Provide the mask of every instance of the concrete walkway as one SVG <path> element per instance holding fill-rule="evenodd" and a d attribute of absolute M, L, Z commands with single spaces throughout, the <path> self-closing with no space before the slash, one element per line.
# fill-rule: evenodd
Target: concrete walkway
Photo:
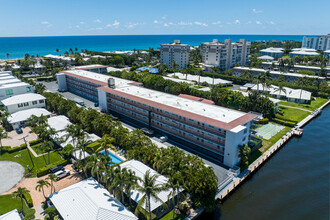
<path fill-rule="evenodd" d="M 298 109 L 303 111 L 312 112 L 311 110 L 308 110 L 296 107 L 284 105 L 280 104 L 279 106 L 288 107 L 286 108 L 291 108 Z"/>
<path fill-rule="evenodd" d="M 35 215 L 35 219 L 38 219 L 43 220 L 45 217 L 45 213 L 43 209 L 42 208 L 42 204 L 43 203 L 39 204 L 33 207 L 33 209 L 34 209 L 36 210 Z"/>

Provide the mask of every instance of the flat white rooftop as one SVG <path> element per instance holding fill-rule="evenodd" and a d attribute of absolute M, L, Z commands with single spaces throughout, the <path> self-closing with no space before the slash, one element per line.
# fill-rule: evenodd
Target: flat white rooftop
<path fill-rule="evenodd" d="M 18 79 L 14 77 L 15 78 L 7 79 L 0 78 L 0 85 L 8 84 L 17 83 L 21 82 L 22 81 Z"/>
<path fill-rule="evenodd" d="M 269 48 L 268 48 L 260 50 L 260 52 L 277 53 L 283 53 L 284 51 L 284 49 L 282 48 L 275 48 L 271 47 Z"/>
<path fill-rule="evenodd" d="M 21 220 L 21 218 L 17 209 L 15 209 L 11 211 L 4 214 L 0 216 L 0 220 Z"/>
<path fill-rule="evenodd" d="M 38 100 L 42 100 L 46 99 L 45 97 L 39 94 L 33 93 L 28 93 L 26 94 L 22 94 L 13 96 L 3 100 L 1 102 L 6 106 L 18 104 L 26 102 L 36 101 Z"/>
<path fill-rule="evenodd" d="M 74 66 L 69 69 L 89 69 L 102 68 L 106 68 L 108 67 L 103 65 L 97 64 L 94 64 L 90 65 L 76 66 Z"/>
<path fill-rule="evenodd" d="M 0 89 L 3 88 L 13 88 L 23 86 L 30 86 L 30 84 L 23 82 L 19 82 L 15 83 L 7 84 L 3 84 L 1 85 L 0 83 Z"/>
<path fill-rule="evenodd" d="M 6 74 L 0 74 L 0 80 L 12 79 L 16 78 L 15 77 L 9 74 L 5 73 Z"/>
<path fill-rule="evenodd" d="M 107 75 L 101 74 L 83 70 L 68 70 L 64 71 L 61 72 L 64 72 L 76 75 L 79 77 L 79 76 L 88 78 L 94 80 L 100 81 L 106 84 L 103 85 L 107 85 L 109 77 L 115 79 L 115 84 L 117 89 L 118 88 L 129 86 L 130 83 L 135 83 L 132 81 L 123 79 Z"/>
<path fill-rule="evenodd" d="M 223 107 L 212 105 L 177 96 L 157 91 L 135 86 L 131 86 L 129 87 L 124 87 L 114 89 L 116 90 L 155 102 L 177 108 L 186 111 L 197 114 L 216 120 L 228 123 L 240 117 L 245 115 L 246 113 L 230 109 Z"/>
<path fill-rule="evenodd" d="M 41 108 L 34 108 L 30 109 L 24 110 L 17 112 L 16 112 L 12 114 L 8 117 L 8 122 L 11 124 L 25 121 L 30 117 L 33 115 L 39 117 L 42 115 L 46 116 L 51 115 L 51 113 L 45 109 Z"/>
<path fill-rule="evenodd" d="M 198 82 L 199 81 L 200 83 L 207 82 L 207 83 L 212 85 L 215 84 L 232 84 L 232 81 L 225 80 L 217 78 L 214 78 L 214 79 L 210 77 L 201 76 L 188 74 L 186 79 L 186 74 L 180 73 L 173 73 L 166 76 L 171 77 L 178 77 L 178 78 L 183 80 L 194 81 Z"/>
<path fill-rule="evenodd" d="M 56 116 L 48 118 L 48 123 L 51 128 L 55 129 L 56 132 L 61 131 L 65 129 L 66 129 L 67 126 L 72 124 L 67 117 L 63 115 L 58 115 L 60 116 Z"/>
<path fill-rule="evenodd" d="M 84 220 L 103 220 L 107 219 L 116 220 L 137 220 L 138 218 L 113 196 L 100 184 L 96 180 L 92 178 L 88 178 L 70 186 L 50 195 L 49 198 L 61 215 L 65 220 L 75 220 L 79 219 Z"/>

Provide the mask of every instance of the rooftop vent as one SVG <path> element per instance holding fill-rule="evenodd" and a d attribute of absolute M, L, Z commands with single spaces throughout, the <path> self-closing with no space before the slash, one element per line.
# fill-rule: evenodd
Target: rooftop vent
<path fill-rule="evenodd" d="M 108 81 L 108 86 L 109 88 L 113 88 L 114 90 L 115 86 L 115 79 L 111 78 L 109 78 Z"/>

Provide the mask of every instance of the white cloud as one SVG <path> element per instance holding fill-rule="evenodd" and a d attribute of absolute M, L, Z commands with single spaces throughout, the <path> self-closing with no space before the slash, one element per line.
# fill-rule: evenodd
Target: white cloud
<path fill-rule="evenodd" d="M 125 26 L 128 28 L 132 28 L 138 25 L 144 25 L 145 23 L 146 22 L 138 23 L 131 23 L 131 22 Z"/>
<path fill-rule="evenodd" d="M 184 26 L 188 26 L 192 25 L 192 22 L 187 22 L 181 21 L 176 24 L 178 25 Z"/>
<path fill-rule="evenodd" d="M 116 20 L 115 19 L 114 23 L 110 24 L 108 24 L 104 27 L 107 28 L 112 28 L 110 27 L 114 28 L 118 28 L 120 24 L 120 22 Z"/>
<path fill-rule="evenodd" d="M 240 24 L 240 22 L 237 18 L 234 23 L 235 24 Z"/>
<path fill-rule="evenodd" d="M 80 23 L 81 25 L 85 24 L 85 22 L 81 21 Z"/>
<path fill-rule="evenodd" d="M 51 27 L 54 25 L 49 22 L 47 21 L 42 21 L 41 24 L 46 26 L 47 27 Z"/>
<path fill-rule="evenodd" d="M 165 20 L 166 18 L 166 16 L 162 16 L 161 19 Z"/>
<path fill-rule="evenodd" d="M 258 25 L 259 25 L 263 24 L 259 21 L 256 21 L 257 26 Z"/>
<path fill-rule="evenodd" d="M 158 20 L 154 20 L 153 23 L 157 24 L 160 23 Z"/>
<path fill-rule="evenodd" d="M 207 24 L 202 22 L 196 21 L 193 23 L 196 25 L 202 26 L 206 26 L 205 27 L 209 25 Z"/>
<path fill-rule="evenodd" d="M 271 21 L 270 20 L 269 24 L 274 25 L 275 25 L 275 22 Z"/>
<path fill-rule="evenodd" d="M 99 19 L 94 20 L 95 23 L 99 23 L 103 22 Z"/>
<path fill-rule="evenodd" d="M 173 25 L 173 22 L 170 22 L 167 24 L 172 25 Z"/>
<path fill-rule="evenodd" d="M 166 22 L 164 25 L 164 27 L 168 27 L 169 26 Z"/>
<path fill-rule="evenodd" d="M 221 21 L 215 21 L 217 22 L 212 22 L 213 25 L 217 25 L 221 24 Z"/>
<path fill-rule="evenodd" d="M 262 12 L 264 11 L 260 10 L 253 9 L 253 11 L 252 9 L 253 13 L 264 13 Z"/>

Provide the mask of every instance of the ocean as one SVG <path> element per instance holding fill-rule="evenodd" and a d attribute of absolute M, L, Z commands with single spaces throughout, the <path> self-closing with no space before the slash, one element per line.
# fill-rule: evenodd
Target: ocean
<path fill-rule="evenodd" d="M 7 59 L 6 54 L 10 54 L 9 59 L 23 58 L 26 53 L 36 56 L 36 55 L 43 56 L 49 54 L 57 54 L 55 51 L 57 48 L 62 52 L 58 53 L 62 54 L 70 49 L 78 48 L 79 50 L 84 49 L 98 51 L 132 50 L 135 49 L 145 49 L 152 48 L 156 49 L 160 47 L 160 44 L 173 42 L 175 40 L 181 40 L 181 43 L 188 44 L 192 46 L 196 46 L 203 42 L 212 41 L 212 39 L 217 39 L 222 42 L 226 39 L 232 39 L 232 41 L 237 41 L 241 39 L 247 39 L 248 41 L 265 40 L 289 40 L 302 41 L 304 35 L 105 35 L 103 36 L 60 36 L 38 37 L 0 37 L 0 60 Z"/>

